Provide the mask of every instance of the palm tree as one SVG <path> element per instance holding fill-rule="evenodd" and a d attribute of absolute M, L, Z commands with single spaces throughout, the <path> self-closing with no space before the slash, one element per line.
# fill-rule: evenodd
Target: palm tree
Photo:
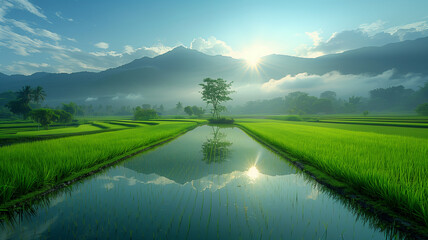
<path fill-rule="evenodd" d="M 32 100 L 36 103 L 37 103 L 41 102 L 45 100 L 46 94 L 42 87 L 41 86 L 37 86 L 32 92 Z"/>
<path fill-rule="evenodd" d="M 28 104 L 33 98 L 33 91 L 31 87 L 27 85 L 27 86 L 22 87 L 22 89 L 17 92 L 18 98 L 21 101 L 26 104 Z"/>

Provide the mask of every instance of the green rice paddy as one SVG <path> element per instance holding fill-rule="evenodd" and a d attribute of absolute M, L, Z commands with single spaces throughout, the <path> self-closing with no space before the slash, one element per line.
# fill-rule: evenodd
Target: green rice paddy
<path fill-rule="evenodd" d="M 112 132 L 108 132 L 90 135 L 79 136 L 16 144 L 0 148 L 0 187 L 0 203 L 2 204 L 33 191 L 47 188 L 60 182 L 64 179 L 78 174 L 86 169 L 105 163 L 113 159 L 119 158 L 139 149 L 143 148 L 176 135 L 196 125 L 194 122 L 167 122 L 147 127 L 141 127 Z"/>
<path fill-rule="evenodd" d="M 352 191 L 368 197 L 375 203 L 392 210 L 399 215 L 417 222 L 426 229 L 428 225 L 428 184 L 426 180 L 428 175 L 428 118 L 417 117 L 311 117 L 301 121 L 287 121 L 287 117 L 279 116 L 275 119 L 237 119 L 236 124 L 262 141 L 283 152 L 294 160 L 304 163 L 349 187 Z M 27 121 L 17 122 L 0 122 L 0 142 L 12 137 L 21 141 L 31 141 L 23 143 L 9 143 L 12 145 L 0 147 L 0 208 L 71 179 L 154 144 L 177 135 L 207 121 L 199 119 L 159 119 L 155 121 L 138 121 L 127 119 L 100 118 L 89 122 L 85 121 L 69 126 L 55 126 L 48 130 L 36 130 L 37 125 Z M 188 170 L 175 173 L 180 170 L 179 166 L 168 170 L 179 176 L 186 176 Z M 183 216 L 184 211 L 177 213 L 180 225 L 190 220 Z M 216 140 L 202 143 L 202 149 L 212 143 L 218 144 Z M 241 140 L 235 139 L 227 144 L 235 144 Z M 229 151 L 221 151 L 223 156 L 227 156 Z M 207 227 L 217 223 L 207 222 Z M 211 202 L 205 202 L 206 206 L 210 207 Z M 222 164 L 217 159 L 214 164 Z M 209 160 L 205 163 L 212 164 Z"/>
<path fill-rule="evenodd" d="M 409 215 L 428 227 L 428 184 L 426 180 L 428 175 L 428 142 L 426 138 L 382 134 L 364 131 L 347 130 L 330 127 L 320 127 L 312 125 L 297 124 L 283 121 L 265 120 L 246 120 L 237 123 L 242 127 L 271 145 L 281 150 L 297 159 L 313 166 L 332 177 L 347 184 L 356 191 L 376 199 L 384 205 L 388 206 L 404 215 Z"/>

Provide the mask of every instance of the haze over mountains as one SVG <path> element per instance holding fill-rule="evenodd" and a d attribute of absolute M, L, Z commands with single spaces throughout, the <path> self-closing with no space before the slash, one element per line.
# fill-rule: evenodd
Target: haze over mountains
<path fill-rule="evenodd" d="M 378 47 L 366 47 L 337 54 L 327 55 L 316 58 L 303 58 L 281 55 L 271 55 L 263 57 L 256 68 L 251 68 L 245 60 L 222 56 L 210 56 L 197 51 L 181 47 L 177 47 L 171 51 L 153 58 L 144 57 L 119 67 L 110 69 L 100 72 L 80 72 L 68 74 L 62 73 L 36 73 L 29 76 L 21 75 L 7 75 L 0 73 L 0 91 L 17 90 L 25 85 L 42 86 L 48 95 L 47 104 L 58 104 L 62 102 L 73 101 L 80 103 L 89 102 L 97 104 L 139 104 L 143 103 L 160 104 L 171 104 L 181 101 L 187 104 L 200 103 L 199 85 L 205 77 L 222 78 L 234 82 L 233 86 L 237 92 L 233 98 L 239 102 L 261 98 L 271 98 L 285 95 L 289 92 L 296 91 L 304 91 L 315 95 L 326 90 L 337 91 L 339 96 L 356 95 L 366 95 L 368 90 L 380 87 L 387 87 L 399 85 L 416 89 L 428 80 L 428 37 L 414 40 L 400 42 Z"/>

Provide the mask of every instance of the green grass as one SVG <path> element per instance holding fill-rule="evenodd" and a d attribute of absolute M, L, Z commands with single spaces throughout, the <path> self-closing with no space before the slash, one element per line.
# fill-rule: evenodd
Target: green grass
<path fill-rule="evenodd" d="M 428 143 L 427 139 L 403 136 L 381 134 L 370 132 L 351 131 L 342 129 L 295 124 L 289 122 L 269 120 L 241 120 L 238 124 L 267 143 L 302 161 L 316 168 L 337 180 L 345 183 L 356 191 L 374 199 L 383 205 L 403 215 L 408 216 L 428 227 L 428 183 L 427 179 L 428 173 Z"/>
<path fill-rule="evenodd" d="M 354 124 L 342 124 L 338 123 L 332 124 L 333 123 L 313 122 L 287 122 L 288 124 L 292 124 L 318 127 L 327 128 L 341 129 L 345 130 L 361 132 L 370 132 L 382 134 L 393 135 L 413 137 L 428 139 L 428 128 L 409 128 L 405 127 L 385 126 L 364 125 Z"/>
<path fill-rule="evenodd" d="M 97 131 L 101 130 L 100 128 L 89 124 L 84 124 L 74 127 L 69 127 L 52 129 L 48 130 L 32 131 L 19 132 L 15 134 L 17 135 L 24 136 L 32 136 L 49 135 L 62 134 L 69 133 L 86 132 L 93 131 Z"/>
<path fill-rule="evenodd" d="M 0 206 L 12 200 L 34 191 L 46 189 L 72 176 L 77 176 L 83 171 L 89 168 L 111 162 L 110 160 L 119 158 L 146 147 L 176 135 L 196 125 L 194 122 L 163 122 L 159 124 L 151 126 L 134 128 L 118 131 L 56 139 L 50 140 L 16 144 L 0 148 Z"/>
<path fill-rule="evenodd" d="M 132 126 L 123 126 L 105 123 L 103 122 L 93 122 L 86 124 L 73 123 L 73 125 L 57 126 L 52 126 L 47 130 L 38 127 L 32 123 L 24 122 L 17 122 L 13 124 L 8 122 L 8 125 L 12 124 L 12 126 L 3 127 L 4 124 L 0 124 L 0 146 L 1 146 L 19 143 L 58 138 L 73 136 L 90 134 L 94 134 L 102 132 L 114 131 L 124 129 L 131 127 Z"/>
<path fill-rule="evenodd" d="M 386 126 L 407 127 L 428 128 L 428 123 L 419 123 L 408 121 L 405 122 L 401 121 L 394 121 L 396 122 L 387 121 L 365 120 L 320 120 L 320 122 L 333 123 L 351 124 L 370 125 Z"/>
<path fill-rule="evenodd" d="M 128 115 L 126 116 L 75 116 L 75 118 L 79 120 L 96 121 L 103 121 L 114 120 L 118 120 L 133 119 L 133 117 L 132 115 Z"/>

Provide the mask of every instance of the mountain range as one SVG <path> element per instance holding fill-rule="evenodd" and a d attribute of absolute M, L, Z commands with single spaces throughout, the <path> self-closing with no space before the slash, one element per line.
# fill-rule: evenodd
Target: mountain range
<path fill-rule="evenodd" d="M 334 71 L 339 72 L 344 75 L 348 74 L 357 75 L 378 75 L 394 68 L 394 76 L 403 78 L 410 73 L 424 76 L 428 76 L 428 37 L 395 43 L 379 47 L 368 47 L 347 51 L 342 53 L 327 55 L 315 58 L 304 58 L 282 55 L 269 55 L 261 58 L 260 63 L 256 68 L 249 67 L 245 60 L 222 56 L 212 56 L 184 47 L 178 47 L 164 54 L 152 58 L 144 57 L 118 67 L 99 72 L 53 73 L 38 72 L 28 76 L 24 75 L 8 75 L 0 73 L 0 92 L 11 90 L 15 91 L 26 85 L 35 86 L 39 85 L 43 87 L 48 95 L 47 102 L 52 104 L 69 101 L 83 102 L 88 101 L 114 101 L 118 100 L 154 103 L 185 101 L 192 101 L 199 98 L 199 85 L 205 77 L 222 78 L 234 82 L 234 87 L 262 84 L 272 79 L 278 80 L 288 75 L 295 75 L 301 73 L 321 75 Z"/>

